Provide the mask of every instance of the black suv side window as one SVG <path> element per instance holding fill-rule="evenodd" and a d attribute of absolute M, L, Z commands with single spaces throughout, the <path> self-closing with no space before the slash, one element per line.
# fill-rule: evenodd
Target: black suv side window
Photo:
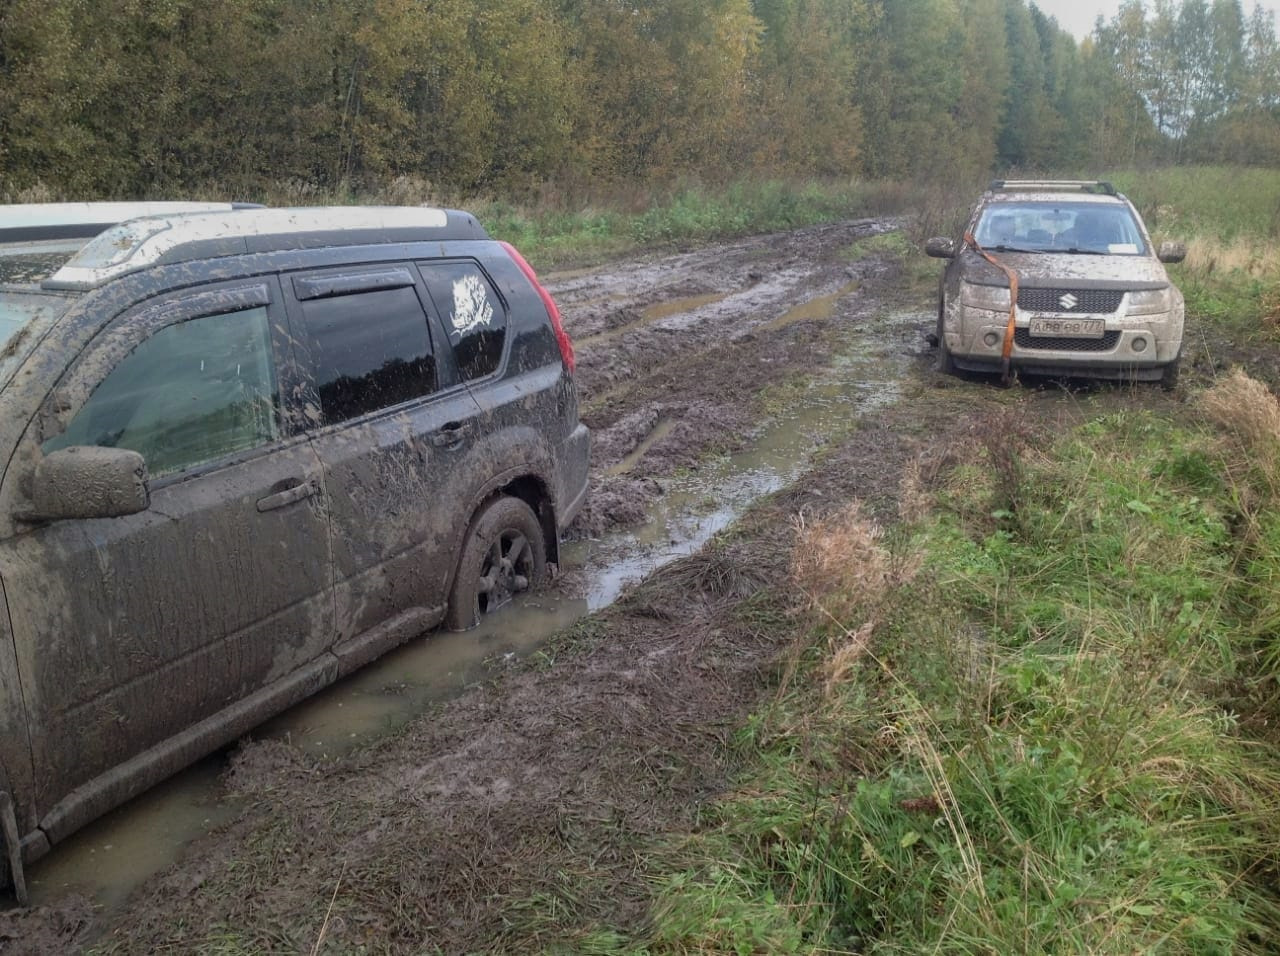
<path fill-rule="evenodd" d="M 162 328 L 141 343 L 107 374 L 72 420 L 65 431 L 42 444 L 45 453 L 73 445 L 120 447 L 143 454 L 151 477 L 161 477 L 274 441 L 280 435 L 278 390 L 267 310 L 260 307 L 185 321 Z"/>
<path fill-rule="evenodd" d="M 426 316 L 407 269 L 343 277 L 298 277 L 294 281 L 308 335 L 314 375 L 324 424 L 336 423 L 426 395 L 438 389 L 438 372 Z"/>
<path fill-rule="evenodd" d="M 506 308 L 478 264 L 472 261 L 419 263 L 433 302 L 448 333 L 462 376 L 466 381 L 482 377 L 495 371 L 500 364 L 504 347 L 507 323 Z"/>

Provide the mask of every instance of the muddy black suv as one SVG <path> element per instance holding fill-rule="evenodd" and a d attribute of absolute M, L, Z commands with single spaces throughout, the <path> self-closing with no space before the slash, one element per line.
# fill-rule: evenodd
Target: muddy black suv
<path fill-rule="evenodd" d="M 543 580 L 558 555 L 559 536 L 585 497 L 589 436 L 578 417 L 572 350 L 553 301 L 515 249 L 495 241 L 467 213 L 421 208 L 235 209 L 180 211 L 159 207 L 100 231 L 122 211 L 39 207 L 0 207 L 0 509 L 0 815 L 10 873 L 21 887 L 22 867 L 83 824 L 396 645 L 441 623 L 460 630 Z"/>
<path fill-rule="evenodd" d="M 1120 379 L 1161 381 L 1169 387 L 1176 381 L 1183 337 L 1184 301 L 1180 291 L 1171 283 L 1162 264 L 1182 261 L 1186 250 L 1180 243 L 1165 242 L 1156 250 L 1133 204 L 1108 183 L 1091 181 L 996 181 L 974 206 L 962 238 L 933 238 L 925 245 L 928 255 L 949 260 L 940 282 L 937 333 L 940 369 L 1061 374 Z"/>

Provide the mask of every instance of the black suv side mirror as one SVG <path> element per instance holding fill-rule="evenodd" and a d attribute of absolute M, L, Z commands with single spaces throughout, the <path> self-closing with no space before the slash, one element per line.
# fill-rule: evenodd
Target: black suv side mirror
<path fill-rule="evenodd" d="M 945 237 L 934 237 L 927 240 L 925 251 L 929 257 L 951 259 L 956 256 L 956 245 L 953 239 Z"/>
<path fill-rule="evenodd" d="M 1187 252 L 1185 243 L 1174 241 L 1165 241 L 1160 244 L 1158 250 L 1157 257 L 1161 262 L 1168 263 L 1180 263 L 1185 259 Z"/>
<path fill-rule="evenodd" d="M 134 450 L 103 447 L 73 446 L 49 453 L 36 467 L 32 490 L 33 506 L 31 514 L 22 516 L 24 520 L 50 520 L 116 517 L 142 512 L 149 507 L 148 477 L 144 457 Z"/>

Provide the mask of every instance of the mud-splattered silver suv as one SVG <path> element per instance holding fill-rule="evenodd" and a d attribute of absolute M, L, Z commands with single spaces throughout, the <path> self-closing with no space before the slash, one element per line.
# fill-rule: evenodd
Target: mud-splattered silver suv
<path fill-rule="evenodd" d="M 937 333 L 940 369 L 1038 373 L 1158 381 L 1170 387 L 1176 381 L 1182 345 L 1184 314 L 1183 296 L 1169 279 L 1162 263 L 1182 261 L 1186 251 L 1179 243 L 1165 243 L 1156 250 L 1134 206 L 1108 183 L 1088 181 L 995 181 L 975 206 L 962 239 L 934 238 L 925 247 L 930 256 L 949 259 L 940 283 Z"/>
<path fill-rule="evenodd" d="M 589 436 L 578 417 L 572 350 L 554 303 L 517 252 L 491 239 L 470 214 L 425 208 L 213 209 L 155 215 L 87 229 L 41 206 L 0 208 L 0 559 L 0 818 L 11 876 L 81 825 L 392 647 L 440 623 L 460 630 L 542 580 L 558 555 L 558 537 L 585 497 Z"/>

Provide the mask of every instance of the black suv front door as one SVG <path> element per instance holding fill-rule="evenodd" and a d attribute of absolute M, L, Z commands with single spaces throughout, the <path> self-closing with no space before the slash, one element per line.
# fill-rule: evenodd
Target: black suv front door
<path fill-rule="evenodd" d="M 291 434 L 281 407 L 289 347 L 276 279 L 230 284 L 151 302 L 115 318 L 74 363 L 46 404 L 43 452 L 75 445 L 103 445 L 138 450 L 148 462 L 150 507 L 126 517 L 54 521 L 0 543 L 0 553 L 30 724 L 41 824 L 55 841 L 98 811 L 153 783 L 206 750 L 209 736 L 262 718 L 243 702 L 272 685 L 297 698 L 315 689 L 325 668 L 332 679 L 334 620 L 329 524 L 320 463 L 304 434 Z"/>

